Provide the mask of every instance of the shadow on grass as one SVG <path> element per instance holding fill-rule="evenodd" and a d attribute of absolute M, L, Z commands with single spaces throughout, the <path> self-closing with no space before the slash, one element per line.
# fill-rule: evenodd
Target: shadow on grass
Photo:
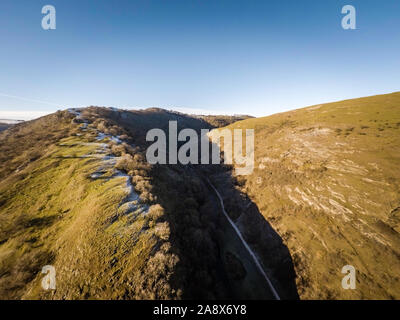
<path fill-rule="evenodd" d="M 239 270 L 243 267 L 248 273 L 242 282 L 238 281 L 233 282 L 239 294 L 235 296 L 239 299 L 276 299 L 272 291 L 274 289 L 280 299 L 299 299 L 295 281 L 296 275 L 292 258 L 288 249 L 279 235 L 261 213 L 257 205 L 235 187 L 237 182 L 227 167 L 218 166 L 207 172 L 207 177 L 212 180 L 212 184 L 218 191 L 223 200 L 224 207 L 229 217 L 239 230 L 242 237 L 256 257 L 273 288 L 269 284 L 256 265 L 254 258 L 249 252 L 227 219 L 223 214 L 219 199 L 216 195 L 211 195 L 218 204 L 216 209 L 219 216 L 219 224 L 223 241 L 224 254 L 223 261 L 230 279 L 234 279 L 238 270 L 232 270 L 232 263 L 238 260 L 242 264 L 235 268 Z"/>
<path fill-rule="evenodd" d="M 171 250 L 180 258 L 175 272 L 171 279 L 171 285 L 182 290 L 184 299 L 276 299 L 268 283 L 256 263 L 223 213 L 217 195 L 208 184 L 207 179 L 215 181 L 218 188 L 223 190 L 224 201 L 237 209 L 232 214 L 227 210 L 232 219 L 239 228 L 243 237 L 257 257 L 267 275 L 281 299 L 299 299 L 295 282 L 296 275 L 290 253 L 280 237 L 262 215 L 256 205 L 234 187 L 234 180 L 222 165 L 208 166 L 206 171 L 202 166 L 165 166 L 154 167 L 152 175 L 156 179 L 154 193 L 166 211 L 165 219 L 170 225 L 171 233 L 170 238 Z"/>

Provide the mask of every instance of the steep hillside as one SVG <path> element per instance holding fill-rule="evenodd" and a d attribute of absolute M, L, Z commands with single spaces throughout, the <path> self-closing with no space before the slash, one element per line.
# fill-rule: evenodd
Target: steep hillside
<path fill-rule="evenodd" d="M 169 120 L 177 120 L 179 128 L 212 128 L 205 120 L 158 109 L 139 111 L 125 111 L 107 108 L 90 107 L 63 111 L 32 121 L 16 125 L 0 134 L 0 299 L 143 299 L 232 298 L 253 299 L 272 298 L 268 288 L 244 250 L 242 244 L 223 219 L 213 193 L 204 181 L 202 173 L 190 167 L 178 165 L 150 166 L 143 155 L 147 145 L 145 138 L 147 130 L 157 127 L 167 129 Z M 56 271 L 56 290 L 44 291 L 41 284 L 44 275 L 40 272 L 45 265 L 53 265 Z M 229 237 L 229 249 L 224 240 Z"/>
<path fill-rule="evenodd" d="M 63 111 L 37 120 L 15 126 L 1 134 L 0 201 L 0 298 L 82 299 L 87 298 L 142 299 L 190 297 L 193 293 L 185 288 L 185 282 L 189 272 L 184 269 L 184 258 L 178 256 L 179 247 L 173 246 L 169 240 L 170 226 L 161 207 L 152 191 L 151 178 L 153 174 L 139 149 L 121 140 L 141 142 L 145 133 L 140 127 L 167 116 L 164 112 L 151 113 L 152 121 L 146 113 L 126 113 L 126 118 L 118 112 L 103 108 L 88 108 L 81 113 L 76 110 Z M 41 288 L 41 268 L 46 265 L 53 265 L 57 273 L 57 290 L 48 292 Z M 128 122 L 137 116 L 141 120 L 130 124 L 132 135 L 114 122 L 113 118 L 123 118 Z M 213 294 L 212 288 L 203 287 L 203 292 L 198 294 Z M 206 263 L 200 263 L 206 277 L 208 271 Z M 193 278 L 193 289 L 199 283 Z"/>
<path fill-rule="evenodd" d="M 267 117 L 240 121 L 228 126 L 229 129 L 243 128 L 255 128 L 255 169 L 251 175 L 238 177 L 237 189 L 248 196 L 258 207 L 264 217 L 282 238 L 289 250 L 295 265 L 297 287 L 301 298 L 332 299 L 400 299 L 400 102 L 400 93 L 389 94 L 313 106 Z M 341 288 L 342 267 L 346 265 L 352 265 L 357 269 L 357 290 L 345 290 Z M 217 176 L 214 181 L 228 203 L 231 196 L 225 181 Z M 230 214 L 235 215 L 233 207 Z"/>

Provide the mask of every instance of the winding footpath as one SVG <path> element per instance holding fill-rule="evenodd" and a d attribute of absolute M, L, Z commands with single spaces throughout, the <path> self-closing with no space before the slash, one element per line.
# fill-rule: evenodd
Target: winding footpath
<path fill-rule="evenodd" d="M 242 243 L 252 258 L 259 271 L 262 275 L 266 281 L 268 285 L 276 300 L 280 300 L 280 298 L 276 290 L 273 286 L 270 280 L 266 274 L 259 261 L 255 254 L 244 239 L 240 231 L 236 225 L 231 219 L 225 210 L 225 209 L 222 197 L 218 191 L 210 181 L 208 178 L 207 180 L 209 184 L 212 188 L 217 196 L 220 202 L 221 208 L 224 215 L 227 219 L 235 231 L 237 235 L 240 239 Z"/>

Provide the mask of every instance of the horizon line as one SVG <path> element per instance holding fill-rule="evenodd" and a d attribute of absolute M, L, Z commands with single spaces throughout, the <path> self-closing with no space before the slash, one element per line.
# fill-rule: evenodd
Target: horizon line
<path fill-rule="evenodd" d="M 0 110 L 0 120 L 15 120 L 30 121 L 54 113 L 59 110 L 67 110 L 73 108 L 79 109 L 80 108 L 87 108 L 92 106 L 96 107 L 113 108 L 126 111 L 143 110 L 154 108 L 162 109 L 168 111 L 172 111 L 195 115 L 202 115 L 206 116 L 210 115 L 217 116 L 251 116 L 257 118 L 267 117 L 272 115 L 305 108 L 326 104 L 341 102 L 351 100 L 391 94 L 400 93 L 400 89 L 399 91 L 395 91 L 384 93 L 373 94 L 359 97 L 354 97 L 316 103 L 305 106 L 287 108 L 283 108 L 284 110 L 263 115 L 256 115 L 243 113 L 239 114 L 236 112 L 225 112 L 217 110 L 209 110 L 200 108 L 178 107 L 160 107 L 152 106 L 131 108 L 99 106 L 92 105 L 73 107 L 60 108 L 56 110 L 48 111 L 30 111 L 26 110 L 18 111 L 6 111 Z"/>

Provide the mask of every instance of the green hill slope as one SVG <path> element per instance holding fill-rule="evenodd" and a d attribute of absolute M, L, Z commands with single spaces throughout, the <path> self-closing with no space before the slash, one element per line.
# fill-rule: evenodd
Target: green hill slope
<path fill-rule="evenodd" d="M 400 298 L 400 117 L 400 92 L 314 106 L 261 118 L 239 121 L 227 127 L 231 129 L 240 128 L 255 128 L 255 169 L 251 175 L 238 178 L 241 191 L 249 196 L 257 205 L 265 218 L 281 236 L 288 247 L 294 262 L 297 275 L 297 286 L 301 298 L 370 299 Z M 345 290 L 341 287 L 342 269 L 344 265 L 354 265 L 357 273 L 357 290 Z"/>
<path fill-rule="evenodd" d="M 128 197 L 132 195 L 129 178 L 115 168 L 118 158 L 112 156 L 108 138 L 98 141 L 97 131 L 84 129 L 71 121 L 73 117 L 67 111 L 58 113 L 4 133 L 1 146 L 3 150 L 13 147 L 8 154 L 2 152 L 2 157 L 11 157 L 4 161 L 1 173 L 4 177 L 0 184 L 0 256 L 0 297 L 5 298 L 26 298 L 30 299 L 47 298 L 66 299 L 89 298 L 118 298 L 127 297 L 150 298 L 174 297 L 178 294 L 164 282 L 150 289 L 143 283 L 162 271 L 157 270 L 142 276 L 143 267 L 164 268 L 166 273 L 174 264 L 174 259 L 161 244 L 160 238 L 168 235 L 168 226 L 156 224 L 153 217 L 162 215 L 163 211 L 161 207 L 145 205 L 140 199 L 133 204 Z M 41 268 L 46 265 L 53 265 L 57 272 L 57 291 L 44 291 L 41 287 Z M 155 249 L 156 244 L 163 247 Z M 155 256 L 150 256 L 152 250 Z M 166 261 L 170 256 L 171 262 Z"/>
<path fill-rule="evenodd" d="M 201 180 L 181 166 L 150 166 L 145 159 L 146 131 L 155 127 L 168 128 L 168 120 L 177 120 L 180 127 L 211 128 L 211 124 L 202 119 L 158 109 L 139 111 L 125 111 L 106 108 L 91 107 L 58 112 L 36 120 L 16 125 L 0 134 L 0 299 L 145 299 L 226 298 L 233 297 L 221 266 L 214 225 L 204 213 L 211 204 L 205 187 Z M 44 276 L 41 271 L 48 264 L 56 269 L 56 290 L 43 290 L 41 283 Z M 254 297 L 254 292 L 264 292 L 248 288 L 243 292 L 243 284 L 237 284 L 238 297 Z M 223 119 L 223 123 L 232 122 L 231 118 Z"/>

